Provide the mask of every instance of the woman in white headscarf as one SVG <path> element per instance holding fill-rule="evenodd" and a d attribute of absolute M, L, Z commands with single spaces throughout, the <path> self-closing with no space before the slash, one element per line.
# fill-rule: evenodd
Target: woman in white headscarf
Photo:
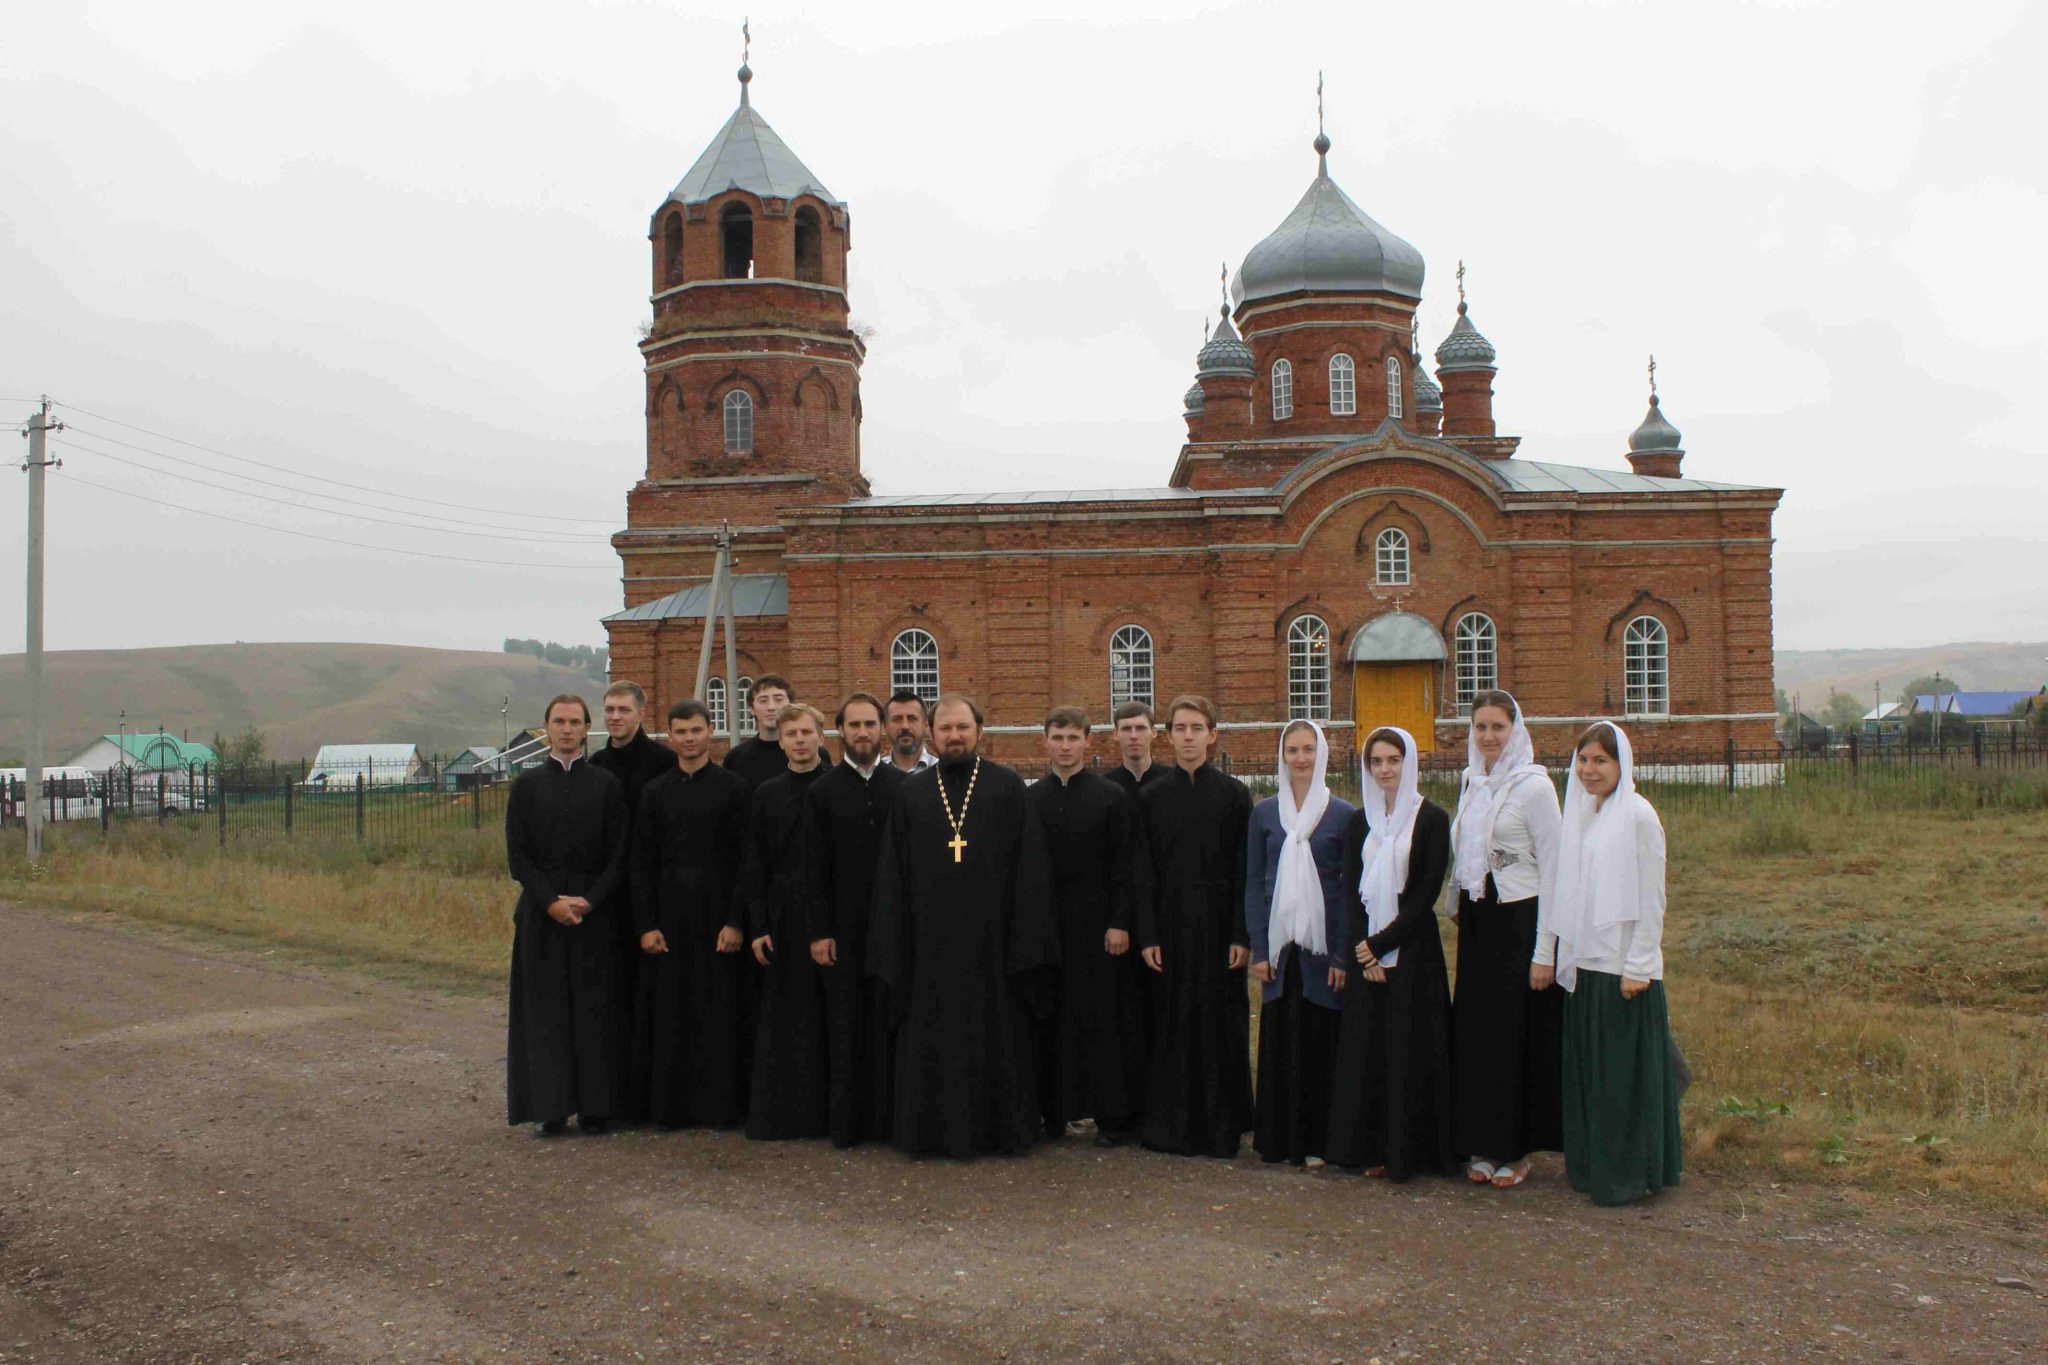
<path fill-rule="evenodd" d="M 1326 735 L 1314 722 L 1298 719 L 1282 730 L 1276 794 L 1255 807 L 1248 828 L 1244 910 L 1253 976 L 1263 984 L 1253 1146 L 1265 1161 L 1322 1167 L 1329 1109 L 1329 1081 L 1346 973 L 1334 953 L 1341 953 L 1350 898 L 1343 883 L 1344 837 L 1356 808 L 1331 794 L 1326 782 L 1329 753 Z"/>
<path fill-rule="evenodd" d="M 1625 1204 L 1680 1182 L 1682 1150 L 1678 1107 L 1680 1084 L 1673 1067 L 1660 940 L 1665 906 L 1665 836 L 1655 810 L 1635 789 L 1631 748 L 1620 727 L 1603 721 L 1586 730 L 1576 747 L 1555 868 L 1546 870 L 1540 908 L 1540 933 L 1555 946 L 1555 981 L 1565 992 L 1563 1060 L 1563 1140 L 1567 1174 L 1574 1188 L 1604 1205 Z M 1548 975 L 1539 942 L 1538 978 Z"/>
<path fill-rule="evenodd" d="M 1411 735 L 1397 727 L 1382 727 L 1367 736 L 1361 812 L 1354 816 L 1345 839 L 1345 884 L 1350 893 L 1350 922 L 1345 937 L 1347 974 L 1326 1155 L 1333 1162 L 1398 1181 L 1420 1173 L 1448 1173 L 1454 1166 L 1451 1130 L 1450 1004 L 1445 959 L 1434 910 L 1450 860 L 1449 819 L 1443 809 L 1419 795 L 1417 747 Z"/>
<path fill-rule="evenodd" d="M 1527 1179 L 1530 1151 L 1561 1149 L 1560 1054 L 1563 993 L 1546 983 L 1539 990 L 1532 960 L 1550 964 L 1550 953 L 1538 951 L 1538 907 L 1542 876 L 1555 864 L 1561 824 L 1558 796 L 1547 769 L 1534 760 L 1532 740 L 1515 699 L 1503 690 L 1480 691 L 1472 702 L 1465 769 L 1451 832 L 1458 943 L 1454 1000 L 1454 1145 L 1466 1158 L 1471 1181 L 1510 1189 Z"/>

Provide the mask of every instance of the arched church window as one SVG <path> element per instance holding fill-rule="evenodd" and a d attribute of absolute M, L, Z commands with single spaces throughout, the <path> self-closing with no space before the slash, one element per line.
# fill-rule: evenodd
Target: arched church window
<path fill-rule="evenodd" d="M 1628 715 L 1664 715 L 1669 713 L 1668 667 L 1668 634 L 1663 622 L 1645 615 L 1630 622 L 1624 633 L 1625 708 Z"/>
<path fill-rule="evenodd" d="M 822 232 L 819 217 L 815 209 L 807 205 L 798 209 L 794 216 L 796 277 L 800 282 L 822 283 L 824 278 Z"/>
<path fill-rule="evenodd" d="M 1376 583 L 1381 586 L 1404 586 L 1410 584 L 1410 549 L 1408 536 L 1404 531 L 1389 527 L 1378 534 L 1375 543 Z"/>
<path fill-rule="evenodd" d="M 940 666 L 938 645 L 933 636 L 922 629 L 912 628 L 897 635 L 891 646 L 891 691 L 912 690 L 928 705 L 937 701 L 940 694 Z"/>
<path fill-rule="evenodd" d="M 711 719 L 711 727 L 714 734 L 727 734 L 727 703 L 725 682 L 722 677 L 713 676 L 707 680 L 704 700 Z"/>
<path fill-rule="evenodd" d="M 1330 410 L 1333 415 L 1354 415 L 1357 410 L 1357 403 L 1355 363 L 1349 355 L 1338 354 L 1329 361 Z"/>
<path fill-rule="evenodd" d="M 1293 410 L 1293 384 L 1291 363 L 1285 359 L 1278 359 L 1272 366 L 1270 379 L 1271 389 L 1271 412 L 1274 420 L 1285 420 L 1292 417 Z"/>
<path fill-rule="evenodd" d="M 1330 716 L 1330 632 L 1325 622 L 1314 616 L 1301 616 L 1290 624 L 1287 635 L 1288 659 L 1288 719 L 1328 720 Z"/>
<path fill-rule="evenodd" d="M 722 276 L 728 279 L 748 279 L 753 277 L 754 250 L 752 214 L 744 203 L 733 202 L 724 206 L 720 213 Z"/>
<path fill-rule="evenodd" d="M 737 705 L 738 733 L 740 737 L 751 737 L 757 733 L 758 728 L 751 705 L 754 680 L 749 676 L 742 675 L 735 680 L 738 697 Z"/>
<path fill-rule="evenodd" d="M 1400 419 L 1404 414 L 1404 387 L 1401 363 L 1397 357 L 1389 356 L 1385 362 L 1388 413 L 1391 418 Z"/>
<path fill-rule="evenodd" d="M 1154 651 L 1152 638 L 1147 630 L 1137 625 L 1127 625 L 1115 631 L 1110 644 L 1110 710 L 1132 701 L 1152 705 L 1154 694 Z"/>
<path fill-rule="evenodd" d="M 754 442 L 754 408 L 752 396 L 743 390 L 736 390 L 727 394 L 723 402 L 723 448 L 727 455 L 744 455 L 752 453 Z"/>
<path fill-rule="evenodd" d="M 671 287 L 681 283 L 683 274 L 682 225 L 682 214 L 678 211 L 667 215 L 662 228 L 662 278 L 664 287 Z"/>
<path fill-rule="evenodd" d="M 1459 618 L 1454 629 L 1454 691 L 1459 716 L 1470 716 L 1473 700 L 1478 693 L 1497 687 L 1497 632 L 1494 622 L 1483 613 L 1470 613 Z"/>

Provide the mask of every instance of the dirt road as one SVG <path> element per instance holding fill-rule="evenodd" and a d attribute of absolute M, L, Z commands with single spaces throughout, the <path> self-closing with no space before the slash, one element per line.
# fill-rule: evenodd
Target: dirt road
<path fill-rule="evenodd" d="M 1507 1196 L 1434 1181 L 1397 1189 L 1361 1179 L 1064 1145 L 1022 1159 L 916 1164 L 889 1152 L 644 1131 L 542 1142 L 502 1124 L 502 1007 L 199 944 L 111 918 L 0 906 L 0 1361 L 1073 1360 L 2041 1359 L 2048 1339 L 2048 1299 L 1997 1278 L 2048 1285 L 2040 1240 L 1976 1216 L 1897 1228 L 1811 1191 L 1756 1193 L 1693 1180 L 1644 1209 L 1598 1211 L 1561 1188 L 1554 1165 Z"/>

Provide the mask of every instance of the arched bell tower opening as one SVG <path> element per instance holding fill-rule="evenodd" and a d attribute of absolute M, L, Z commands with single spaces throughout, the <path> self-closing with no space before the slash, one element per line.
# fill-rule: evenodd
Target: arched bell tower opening
<path fill-rule="evenodd" d="M 721 256 L 721 277 L 730 280 L 750 279 L 753 275 L 754 253 L 754 229 L 752 212 L 745 203 L 727 203 L 719 212 L 719 225 Z"/>

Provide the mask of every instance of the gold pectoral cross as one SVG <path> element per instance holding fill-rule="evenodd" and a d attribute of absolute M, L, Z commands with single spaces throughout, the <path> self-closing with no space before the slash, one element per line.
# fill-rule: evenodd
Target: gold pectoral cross
<path fill-rule="evenodd" d="M 953 851 L 953 861 L 957 864 L 962 863 L 962 853 L 968 843 L 961 834 L 956 830 L 955 834 L 948 846 Z"/>

